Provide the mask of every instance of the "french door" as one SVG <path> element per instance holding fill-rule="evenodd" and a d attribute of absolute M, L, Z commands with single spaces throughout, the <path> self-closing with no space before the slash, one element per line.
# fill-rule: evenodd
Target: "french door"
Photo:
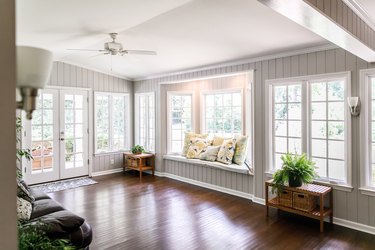
<path fill-rule="evenodd" d="M 23 119 L 25 131 L 23 142 L 23 147 L 30 148 L 33 158 L 31 161 L 23 160 L 24 174 L 24 178 L 28 183 L 32 184 L 88 175 L 88 93 L 84 90 L 68 89 L 70 90 L 45 89 L 40 92 L 37 103 L 37 108 L 34 112 L 32 122 Z"/>

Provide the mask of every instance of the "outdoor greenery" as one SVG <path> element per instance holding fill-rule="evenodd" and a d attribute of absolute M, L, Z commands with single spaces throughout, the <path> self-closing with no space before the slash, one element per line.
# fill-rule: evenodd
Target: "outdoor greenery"
<path fill-rule="evenodd" d="M 18 222 L 18 234 L 19 250 L 34 250 L 36 249 L 41 250 L 73 250 L 77 248 L 71 245 L 70 241 L 66 239 L 53 239 L 49 238 L 46 234 L 46 227 L 48 226 L 39 222 L 32 224 L 28 225 L 24 225 Z"/>
<path fill-rule="evenodd" d="M 307 158 L 305 154 L 300 155 L 288 153 L 281 157 L 283 163 L 282 168 L 276 171 L 273 177 L 273 183 L 272 192 L 275 192 L 275 190 L 281 191 L 283 186 L 287 185 L 292 186 L 299 186 L 303 184 L 311 183 L 317 175 L 315 171 L 315 163 Z"/>

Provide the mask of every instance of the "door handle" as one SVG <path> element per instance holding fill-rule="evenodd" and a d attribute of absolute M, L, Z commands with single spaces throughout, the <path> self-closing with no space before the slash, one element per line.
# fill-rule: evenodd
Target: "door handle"
<path fill-rule="evenodd" d="M 63 131 L 61 131 L 60 134 L 60 141 L 64 141 L 65 139 L 65 135 Z"/>

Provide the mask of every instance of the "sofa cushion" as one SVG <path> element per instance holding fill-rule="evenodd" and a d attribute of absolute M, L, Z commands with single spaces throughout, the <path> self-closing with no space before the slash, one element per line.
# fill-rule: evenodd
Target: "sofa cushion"
<path fill-rule="evenodd" d="M 34 197 L 35 201 L 45 199 L 51 199 L 48 195 L 39 189 L 35 188 L 30 188 L 29 191 L 30 194 Z"/>
<path fill-rule="evenodd" d="M 18 197 L 17 198 L 17 212 L 18 220 L 22 222 L 30 219 L 32 210 L 32 206 L 30 202 L 22 198 Z"/>
<path fill-rule="evenodd" d="M 64 210 L 64 208 L 57 202 L 51 199 L 41 199 L 43 200 L 38 200 L 33 203 L 33 208 L 31 216 L 31 219 L 33 219 L 58 211 Z"/>
<path fill-rule="evenodd" d="M 17 182 L 17 197 L 19 197 L 28 201 L 29 202 L 34 202 L 35 199 L 34 198 L 29 192 L 29 191 L 23 184 L 18 181 Z"/>
<path fill-rule="evenodd" d="M 51 236 L 56 237 L 69 233 L 76 231 L 85 221 L 82 217 L 80 217 L 67 210 L 58 211 L 44 215 L 40 217 L 34 219 L 28 224 L 34 224 L 42 223 L 48 225 L 45 230 L 47 234 Z"/>

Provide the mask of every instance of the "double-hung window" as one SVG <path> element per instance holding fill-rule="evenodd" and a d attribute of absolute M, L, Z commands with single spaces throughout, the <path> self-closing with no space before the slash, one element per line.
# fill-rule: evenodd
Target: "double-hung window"
<path fill-rule="evenodd" d="M 186 92 L 168 92 L 168 152 L 174 154 L 179 154 L 182 152 L 184 137 L 185 132 L 193 131 L 193 94 Z"/>
<path fill-rule="evenodd" d="M 136 120 L 135 129 L 135 144 L 141 145 L 148 151 L 155 152 L 155 96 L 153 91 L 148 93 L 139 93 L 135 94 L 135 122 Z"/>
<path fill-rule="evenodd" d="M 209 134 L 211 138 L 215 135 L 231 138 L 236 134 L 243 134 L 243 122 L 242 99 L 242 90 L 228 91 L 223 91 L 207 92 L 202 94 L 203 109 L 201 112 L 203 132 Z"/>
<path fill-rule="evenodd" d="M 268 170 L 272 172 L 282 166 L 281 156 L 287 153 L 300 154 L 304 153 L 316 163 L 317 171 L 319 176 L 318 180 L 346 185 L 351 183 L 351 115 L 346 103 L 347 98 L 350 94 L 350 73 L 336 73 L 324 75 L 300 77 L 296 78 L 271 80 L 267 81 L 268 90 L 266 106 L 268 104 L 267 127 L 267 160 Z"/>
<path fill-rule="evenodd" d="M 124 150 L 129 148 L 129 139 L 130 135 L 128 134 L 129 130 L 129 98 L 128 94 L 111 93 L 101 92 L 95 92 L 95 153 L 103 153 L 114 152 Z"/>
<path fill-rule="evenodd" d="M 367 194 L 375 195 L 375 69 L 369 69 L 367 70 L 362 70 L 360 73 L 361 78 L 360 83 L 360 94 L 361 104 L 362 108 L 360 117 L 361 119 L 360 136 L 361 140 L 360 145 L 360 161 L 361 169 L 360 173 L 361 191 Z"/>

